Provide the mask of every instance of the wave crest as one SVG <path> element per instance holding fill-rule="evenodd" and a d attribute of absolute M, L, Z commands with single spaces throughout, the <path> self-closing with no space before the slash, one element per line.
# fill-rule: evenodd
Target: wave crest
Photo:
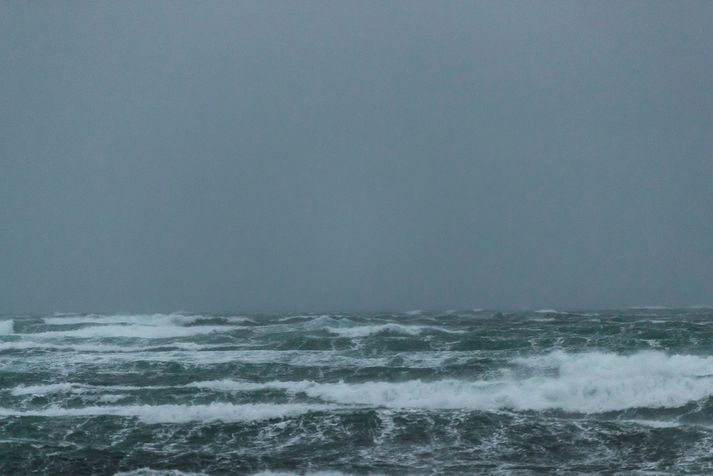
<path fill-rule="evenodd" d="M 452 409 L 495 411 L 504 409 L 525 411 L 560 410 L 577 413 L 598 413 L 638 408 L 675 408 L 713 395 L 713 358 L 684 355 L 669 356 L 661 352 L 645 352 L 627 356 L 605 353 L 570 354 L 562 352 L 555 352 L 543 356 L 517 359 L 513 362 L 526 369 L 530 376 L 520 377 L 504 369 L 505 376 L 497 379 L 470 381 L 452 379 L 433 381 L 410 380 L 405 382 L 321 383 L 310 381 L 289 382 L 279 381 L 263 383 L 241 382 L 228 380 L 195 382 L 191 386 L 219 391 L 250 391 L 273 388 L 294 394 L 300 393 L 331 403 L 395 408 Z"/>

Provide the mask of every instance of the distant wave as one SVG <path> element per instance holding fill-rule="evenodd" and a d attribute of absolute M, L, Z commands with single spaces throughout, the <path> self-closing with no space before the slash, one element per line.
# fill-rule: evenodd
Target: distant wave
<path fill-rule="evenodd" d="M 14 331 L 14 321 L 12 320 L 2 320 L 4 321 L 0 321 L 0 335 L 12 335 Z"/>
<path fill-rule="evenodd" d="M 49 325 L 97 324 L 125 324 L 159 326 L 185 326 L 199 323 L 202 321 L 209 321 L 219 320 L 231 323 L 243 323 L 245 322 L 254 323 L 254 320 L 247 317 L 237 316 L 218 317 L 199 315 L 187 315 L 175 313 L 167 314 L 152 314 L 136 315 L 112 314 L 60 315 L 56 315 L 51 317 L 43 318 L 43 322 Z"/>
<path fill-rule="evenodd" d="M 665 310 L 670 309 L 666 306 L 658 305 L 645 305 L 641 306 L 631 306 L 626 309 L 635 310 Z"/>
<path fill-rule="evenodd" d="M 420 334 L 425 331 L 434 331 L 450 333 L 459 333 L 456 331 L 448 330 L 440 327 L 430 326 L 404 325 L 389 323 L 391 324 L 371 325 L 340 328 L 327 327 L 326 329 L 331 333 L 337 334 L 343 337 L 355 338 L 360 337 L 365 337 L 387 332 L 397 334 L 414 336 Z"/>
<path fill-rule="evenodd" d="M 0 408 L 0 416 L 15 417 L 71 417 L 104 416 L 135 417 L 146 423 L 152 424 L 161 423 L 185 423 L 193 421 L 204 421 L 244 422 L 278 418 L 292 417 L 311 412 L 329 410 L 335 407 L 327 405 L 291 404 L 246 404 L 240 405 L 224 403 L 212 403 L 204 405 L 138 405 L 116 406 L 94 406 L 78 408 L 67 408 L 51 407 L 40 410 L 16 410 L 5 408 Z"/>
<path fill-rule="evenodd" d="M 104 390 L 117 391 L 131 391 L 146 390 L 175 388 L 172 386 L 124 386 L 120 385 L 112 386 L 100 386 L 69 382 L 62 383 L 31 385 L 19 385 L 13 388 L 9 389 L 10 393 L 15 396 L 34 395 L 46 395 L 58 393 L 76 393 L 95 392 Z"/>
<path fill-rule="evenodd" d="M 52 342 L 42 341 L 22 340 L 24 341 L 4 342 L 0 343 L 0 351 L 7 350 L 49 350 L 75 352 L 130 353 L 155 351 L 160 349 L 175 348 L 183 350 L 193 350 L 220 349 L 220 346 L 214 345 L 203 345 L 190 342 L 173 342 L 163 345 L 157 345 L 154 343 L 151 345 L 118 345 L 94 343 L 58 344 Z"/>
<path fill-rule="evenodd" d="M 156 339 L 164 338 L 185 337 L 224 331 L 230 329 L 225 326 L 193 326 L 187 327 L 176 325 L 103 325 L 101 326 L 84 327 L 79 329 L 49 331 L 27 334 L 36 337 L 40 337 L 61 338 L 66 337 L 89 338 L 133 338 Z"/>

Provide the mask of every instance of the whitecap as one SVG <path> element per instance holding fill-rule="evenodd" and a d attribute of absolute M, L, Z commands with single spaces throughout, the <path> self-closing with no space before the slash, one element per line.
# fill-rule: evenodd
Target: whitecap
<path fill-rule="evenodd" d="M 409 336 L 415 336 L 429 330 L 450 333 L 460 333 L 463 331 L 454 331 L 445 329 L 440 327 L 430 326 L 420 326 L 416 325 L 410 326 L 398 324 L 381 324 L 379 325 L 374 325 L 340 328 L 327 327 L 326 330 L 332 333 L 337 334 L 342 337 L 354 338 L 361 337 L 365 337 L 381 333 L 387 332 Z"/>
<path fill-rule="evenodd" d="M 76 352 L 130 353 L 147 352 L 163 349 L 168 347 L 186 350 L 220 349 L 220 346 L 215 344 L 199 344 L 191 342 L 173 342 L 163 345 L 118 345 L 94 343 L 68 344 L 57 344 L 52 342 L 42 341 L 23 340 L 23 341 L 8 342 L 0 343 L 0 351 L 5 350 L 33 350 L 31 349 Z"/>
<path fill-rule="evenodd" d="M 37 396 L 42 396 L 60 393 L 72 393 L 77 394 L 81 393 L 96 392 L 105 390 L 118 391 L 134 391 L 156 389 L 163 389 L 174 388 L 171 386 L 111 386 L 105 386 L 91 385 L 69 382 L 33 385 L 19 385 L 10 389 L 6 389 L 14 396 L 24 396 L 28 395 Z"/>
<path fill-rule="evenodd" d="M 194 421 L 209 422 L 215 421 L 232 422 L 246 422 L 270 419 L 293 417 L 308 413 L 335 409 L 329 405 L 307 404 L 243 404 L 213 403 L 202 405 L 138 405 L 116 406 L 93 406 L 77 408 L 61 408 L 55 406 L 40 410 L 26 410 L 22 411 L 6 408 L 0 408 L 0 416 L 13 417 L 83 417 L 106 416 L 135 417 L 148 424 L 171 423 L 185 423 Z"/>
<path fill-rule="evenodd" d="M 128 471 L 124 471 L 115 473 L 114 476 L 209 476 L 205 473 L 185 472 L 178 470 L 156 470 L 149 468 L 140 468 L 134 470 Z"/>
<path fill-rule="evenodd" d="M 12 335 L 14 332 L 14 320 L 3 320 L 1 321 L 0 322 L 0 336 L 7 335 Z"/>
<path fill-rule="evenodd" d="M 285 472 L 281 471 L 275 472 L 269 470 L 265 471 L 261 471 L 257 473 L 254 473 L 250 476 L 348 476 L 347 473 L 343 473 L 338 471 L 329 471 L 303 472 L 299 473 L 295 472 Z"/>
<path fill-rule="evenodd" d="M 57 315 L 43 319 L 44 323 L 50 325 L 98 324 L 122 324 L 145 325 L 187 325 L 193 323 L 199 319 L 206 319 L 206 316 L 176 314 L 178 313 L 166 314 L 157 313 L 155 314 L 97 314 L 75 315 Z"/>
<path fill-rule="evenodd" d="M 674 421 L 651 420 L 635 419 L 631 419 L 629 420 L 621 420 L 621 422 L 626 423 L 630 423 L 635 425 L 644 426 L 657 429 L 666 428 L 676 428 L 681 426 L 680 422 Z"/>
<path fill-rule="evenodd" d="M 283 472 L 281 471 L 275 472 L 268 470 L 266 471 L 261 471 L 257 473 L 254 473 L 250 476 L 347 476 L 347 473 L 343 473 L 338 471 L 322 471 L 301 473 L 293 472 Z"/>
<path fill-rule="evenodd" d="M 50 331 L 28 334 L 22 334 L 36 338 L 58 338 L 71 337 L 92 339 L 93 338 L 136 338 L 153 339 L 183 337 L 234 330 L 244 328 L 237 326 L 196 326 L 186 327 L 175 325 L 119 325 L 107 325 L 88 327 L 84 327 L 79 329 Z"/>
<path fill-rule="evenodd" d="M 666 310 L 670 309 L 666 306 L 658 305 L 644 305 L 640 306 L 631 306 L 626 309 L 635 310 Z"/>

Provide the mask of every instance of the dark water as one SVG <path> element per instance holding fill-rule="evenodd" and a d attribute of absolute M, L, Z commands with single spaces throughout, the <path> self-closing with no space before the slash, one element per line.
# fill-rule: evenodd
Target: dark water
<path fill-rule="evenodd" d="M 568 313 L 549 311 L 508 313 L 474 311 L 333 315 L 87 315 L 9 316 L 0 321 L 0 474 L 131 474 L 136 475 L 320 473 L 325 474 L 521 474 L 548 473 L 705 474 L 713 471 L 713 310 L 636 309 L 632 310 Z"/>

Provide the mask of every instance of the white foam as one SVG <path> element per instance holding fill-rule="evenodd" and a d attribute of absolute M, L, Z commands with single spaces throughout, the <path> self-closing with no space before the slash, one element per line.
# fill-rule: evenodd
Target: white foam
<path fill-rule="evenodd" d="M 637 310 L 665 310 L 670 309 L 666 306 L 658 305 L 645 305 L 641 306 L 631 306 L 626 309 Z"/>
<path fill-rule="evenodd" d="M 271 471 L 261 471 L 257 473 L 254 473 L 250 476 L 347 476 L 347 473 L 343 473 L 338 471 L 322 471 L 302 473 L 292 472 L 284 472 L 280 471 L 276 472 Z"/>
<path fill-rule="evenodd" d="M 341 328 L 327 327 L 326 330 L 330 332 L 341 336 L 350 338 L 365 337 L 386 332 L 410 336 L 416 336 L 427 330 L 431 330 L 450 333 L 459 333 L 462 331 L 452 331 L 440 327 L 430 326 L 419 326 L 415 325 L 411 326 L 391 323 L 389 324 L 373 325 Z"/>
<path fill-rule="evenodd" d="M 605 353 L 570 354 L 562 352 L 554 352 L 545 356 L 516 359 L 516 363 L 535 372 L 535 376 L 519 378 L 513 376 L 497 379 L 468 381 L 451 379 L 427 382 L 416 380 L 403 382 L 319 383 L 310 381 L 254 383 L 225 380 L 221 381 L 195 382 L 192 386 L 223 391 L 250 391 L 265 388 L 278 388 L 290 393 L 303 393 L 310 397 L 333 403 L 394 408 L 461 409 L 493 411 L 502 409 L 523 410 L 540 410 L 559 409 L 570 412 L 596 413 L 634 408 L 678 407 L 713 395 L 713 357 L 682 355 L 669 356 L 661 352 L 650 351 L 628 356 Z M 545 376 L 543 370 L 549 371 Z"/>
<path fill-rule="evenodd" d="M 292 472 L 284 472 L 280 471 L 276 472 L 271 471 L 261 471 L 257 473 L 254 473 L 250 476 L 347 476 L 347 473 L 343 473 L 338 471 L 322 471 L 302 473 Z"/>
<path fill-rule="evenodd" d="M 14 321 L 12 320 L 4 320 L 0 321 L 0 336 L 5 335 L 12 335 L 14 332 Z"/>
<path fill-rule="evenodd" d="M 118 472 L 113 475 L 116 476 L 207 476 L 207 474 L 205 473 L 185 472 L 177 470 L 156 470 L 148 468 L 139 468 L 139 469 L 123 472 Z"/>
<path fill-rule="evenodd" d="M 305 329 L 312 330 L 316 330 L 332 328 L 339 328 L 349 326 L 354 324 L 353 322 L 347 319 L 336 319 L 327 315 L 323 315 L 316 318 L 306 321 L 301 325 Z"/>
<path fill-rule="evenodd" d="M 34 396 L 41 396 L 60 393 L 72 393 L 76 394 L 81 393 L 94 392 L 106 390 L 115 391 L 132 391 L 158 389 L 163 389 L 174 388 L 170 386 L 100 386 L 69 382 L 35 385 L 21 385 L 8 389 L 12 395 L 17 396 L 33 395 Z"/>
<path fill-rule="evenodd" d="M 56 384 L 36 385 L 27 386 L 22 385 L 9 389 L 10 393 L 15 396 L 30 395 L 44 395 L 56 393 L 63 393 L 72 392 L 76 384 L 68 383 L 60 383 Z"/>
<path fill-rule="evenodd" d="M 164 326 L 169 325 L 186 325 L 191 324 L 200 319 L 206 319 L 206 316 L 191 316 L 180 314 L 162 314 L 148 314 L 126 315 L 122 314 L 112 315 L 97 314 L 77 315 L 65 315 L 48 317 L 42 319 L 46 324 L 53 325 L 94 324 L 124 324 Z"/>
<path fill-rule="evenodd" d="M 127 397 L 129 395 L 121 394 L 107 394 L 99 396 L 98 401 L 104 403 L 115 403 Z"/>
<path fill-rule="evenodd" d="M 241 328 L 237 326 L 196 326 L 186 327 L 174 325 L 125 325 L 121 324 L 113 325 L 106 325 L 90 327 L 86 327 L 78 329 L 61 331 L 48 331 L 39 333 L 25 334 L 34 338 L 63 338 L 67 337 L 86 338 L 135 338 L 156 339 L 163 338 L 184 337 L 217 332 L 223 332 Z"/>
<path fill-rule="evenodd" d="M 634 419 L 629 420 L 619 420 L 623 423 L 630 423 L 636 425 L 659 429 L 662 428 L 674 428 L 682 426 L 679 422 L 675 421 L 649 420 Z"/>
<path fill-rule="evenodd" d="M 97 324 L 101 325 L 114 324 L 145 325 L 158 326 L 185 326 L 195 324 L 207 320 L 218 319 L 233 323 L 255 323 L 255 321 L 245 316 L 221 316 L 199 315 L 187 315 L 178 313 L 164 314 L 159 313 L 155 314 L 139 314 L 135 315 L 125 314 L 90 314 L 84 315 L 68 314 L 54 315 L 50 317 L 43 318 L 44 323 L 50 325 Z"/>
<path fill-rule="evenodd" d="M 220 346 L 208 345 L 195 349 L 154 351 L 154 347 L 133 347 L 110 350 L 112 346 L 83 344 L 77 345 L 47 347 L 66 351 L 50 360 L 43 353 L 19 355 L 13 360 L 6 359 L 6 364 L 41 369 L 55 368 L 57 372 L 66 372 L 81 366 L 102 366 L 113 371 L 125 371 L 127 365 L 138 361 L 151 362 L 173 362 L 194 366 L 212 365 L 225 363 L 242 364 L 279 364 L 314 367 L 351 368 L 392 366 L 393 357 L 399 357 L 398 367 L 421 368 L 430 368 L 439 367 L 445 363 L 452 365 L 466 364 L 484 352 L 474 351 L 451 351 L 405 352 L 394 355 L 345 355 L 339 351 L 291 350 L 285 351 L 258 349 L 240 349 L 222 350 Z M 79 349 L 93 351 L 92 353 L 74 352 Z M 6 347 L 0 342 L 0 349 L 16 347 Z M 170 347 L 178 345 L 171 342 Z"/>
<path fill-rule="evenodd" d="M 31 410 L 21 411 L 5 408 L 0 408 L 0 416 L 13 417 L 78 417 L 107 416 L 135 417 L 146 423 L 152 424 L 165 423 L 185 423 L 193 421 L 209 422 L 213 421 L 236 422 L 246 422 L 270 419 L 292 417 L 312 412 L 330 410 L 335 407 L 328 405 L 290 404 L 248 404 L 240 405 L 224 403 L 214 403 L 203 405 L 139 405 L 117 406 L 94 406 L 78 408 L 69 408 L 51 407 L 41 410 Z"/>
<path fill-rule="evenodd" d="M 220 348 L 220 345 L 197 344 L 190 342 L 173 342 L 169 344 L 159 346 L 153 345 L 149 346 L 145 345 L 118 345 L 94 343 L 89 344 L 85 343 L 77 344 L 57 344 L 45 341 L 40 341 L 25 340 L 21 341 L 0 343 L 0 351 L 5 350 L 20 350 L 39 349 L 46 350 L 86 352 L 108 352 L 131 353 L 146 352 L 173 347 L 185 350 L 192 350 L 215 349 Z"/>

